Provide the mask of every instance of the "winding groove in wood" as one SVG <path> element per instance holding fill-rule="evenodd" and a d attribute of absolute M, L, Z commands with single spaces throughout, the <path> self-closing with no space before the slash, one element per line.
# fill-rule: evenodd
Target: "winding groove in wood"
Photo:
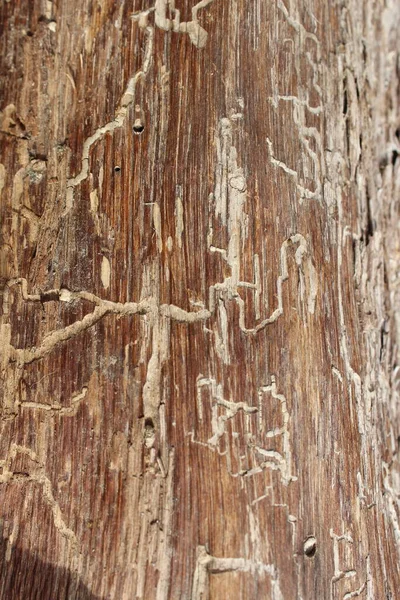
<path fill-rule="evenodd" d="M 399 427 L 400 423 L 400 277 L 400 133 L 399 42 L 400 10 L 398 0 L 276 0 L 79 0 L 4 0 L 1 4 L 0 237 L 0 599 L 154 600 L 212 600 L 217 598 L 289 600 L 396 599 L 400 585 Z"/>

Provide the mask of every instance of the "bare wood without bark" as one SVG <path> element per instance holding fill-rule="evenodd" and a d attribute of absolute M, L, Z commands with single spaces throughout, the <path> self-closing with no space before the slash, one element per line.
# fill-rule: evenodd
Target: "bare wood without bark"
<path fill-rule="evenodd" d="M 400 6 L 397 0 L 201 0 L 97 0 L 2 0 L 0 210 L 1 218 L 0 599 L 147 599 L 394 600 L 400 598 L 399 339 L 400 261 L 399 208 L 400 194 L 399 42 Z"/>

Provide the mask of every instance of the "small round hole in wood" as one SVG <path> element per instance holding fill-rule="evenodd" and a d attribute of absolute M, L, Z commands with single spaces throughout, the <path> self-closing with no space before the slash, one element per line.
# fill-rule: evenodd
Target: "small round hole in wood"
<path fill-rule="evenodd" d="M 144 125 L 141 123 L 135 123 L 133 127 L 133 130 L 136 135 L 140 135 L 144 130 Z"/>
<path fill-rule="evenodd" d="M 305 540 L 304 545 L 304 553 L 307 557 L 311 558 L 315 556 L 316 550 L 316 541 L 315 537 L 311 536 Z"/>
<path fill-rule="evenodd" d="M 147 418 L 146 417 L 144 427 L 145 425 L 145 430 L 150 431 L 154 430 L 154 423 L 152 419 L 151 418 Z"/>
<path fill-rule="evenodd" d="M 154 444 L 155 438 L 155 428 L 153 420 L 151 418 L 147 418 L 145 419 L 143 436 L 144 438 L 144 443 L 147 448 L 152 448 Z"/>

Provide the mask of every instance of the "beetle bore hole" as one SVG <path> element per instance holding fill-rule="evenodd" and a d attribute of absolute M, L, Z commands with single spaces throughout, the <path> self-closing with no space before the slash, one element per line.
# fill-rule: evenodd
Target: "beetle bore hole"
<path fill-rule="evenodd" d="M 156 436 L 155 429 L 153 419 L 149 418 L 146 418 L 144 424 L 144 429 L 143 433 L 144 443 L 145 445 L 148 449 L 153 448 L 155 439 L 155 434 Z"/>
<path fill-rule="evenodd" d="M 117 173 L 121 171 L 121 167 L 119 166 L 115 166 L 114 169 L 115 172 Z"/>
<path fill-rule="evenodd" d="M 133 130 L 136 135 L 140 135 L 144 130 L 144 125 L 140 124 L 136 124 L 133 126 Z"/>
<path fill-rule="evenodd" d="M 315 556 L 316 550 L 316 541 L 315 537 L 311 536 L 305 540 L 304 545 L 304 553 L 307 557 L 311 558 Z"/>
<path fill-rule="evenodd" d="M 146 418 L 144 424 L 145 430 L 153 430 L 154 428 L 154 423 L 152 419 L 150 418 Z"/>

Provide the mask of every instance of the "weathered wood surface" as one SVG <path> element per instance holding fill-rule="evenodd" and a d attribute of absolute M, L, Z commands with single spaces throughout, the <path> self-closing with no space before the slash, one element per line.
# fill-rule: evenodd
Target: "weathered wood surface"
<path fill-rule="evenodd" d="M 399 0 L 263 0 L 175 0 L 135 0 L 1 1 L 1 244 L 0 599 L 151 599 L 394 600 L 400 597 L 399 344 L 399 137 Z"/>

